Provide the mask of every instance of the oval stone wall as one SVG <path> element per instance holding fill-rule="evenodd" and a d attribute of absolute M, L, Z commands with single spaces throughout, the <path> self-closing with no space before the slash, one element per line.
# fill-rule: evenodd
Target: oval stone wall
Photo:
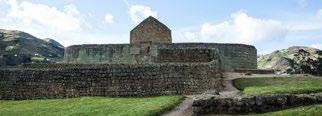
<path fill-rule="evenodd" d="M 88 64 L 131 64 L 154 63 L 162 63 L 159 58 L 166 56 L 167 57 L 171 57 L 171 55 L 176 54 L 175 51 L 185 51 L 186 53 L 197 53 L 189 55 L 189 59 L 185 58 L 177 58 L 173 59 L 175 61 L 168 61 L 172 59 L 167 59 L 166 58 L 165 62 L 184 61 L 202 62 L 207 61 L 197 56 L 204 55 L 207 56 L 207 54 L 205 54 L 202 51 L 206 49 L 217 49 L 219 53 L 222 64 L 222 68 L 226 70 L 237 69 L 257 69 L 257 51 L 255 47 L 250 45 L 238 44 L 232 44 L 210 43 L 175 43 L 173 44 L 153 44 L 150 46 L 148 55 L 144 54 L 144 55 L 140 54 L 140 45 L 120 44 L 89 45 L 77 45 L 71 46 L 66 48 L 65 53 L 65 57 L 64 59 L 65 63 Z M 171 50 L 175 50 L 172 52 L 167 52 L 170 54 L 165 54 L 159 55 L 160 51 L 167 50 Z M 200 52 L 196 52 L 196 49 L 200 49 Z M 208 53 L 209 57 L 213 53 Z M 179 59 L 187 59 L 185 60 L 177 60 Z M 193 58 L 197 58 L 194 61 Z M 195 56 L 197 57 L 190 57 L 191 56 Z M 177 54 L 182 54 L 181 52 Z"/>

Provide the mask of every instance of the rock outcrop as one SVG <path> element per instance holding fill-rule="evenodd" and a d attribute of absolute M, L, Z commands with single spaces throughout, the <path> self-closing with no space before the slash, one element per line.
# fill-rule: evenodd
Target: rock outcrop
<path fill-rule="evenodd" d="M 261 69 L 274 69 L 281 73 L 287 73 L 292 74 L 297 73 L 295 74 L 302 73 L 307 73 L 317 75 L 321 75 L 322 73 L 322 51 L 318 49 L 308 47 L 298 46 L 294 46 L 287 49 L 278 50 L 272 53 L 258 57 L 258 68 Z"/>

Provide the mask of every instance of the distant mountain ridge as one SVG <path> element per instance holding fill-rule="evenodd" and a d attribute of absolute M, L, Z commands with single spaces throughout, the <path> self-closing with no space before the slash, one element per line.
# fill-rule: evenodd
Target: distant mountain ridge
<path fill-rule="evenodd" d="M 317 74 L 321 75 L 322 73 L 322 51 L 318 49 L 302 46 L 293 46 L 286 49 L 278 50 L 266 55 L 259 56 L 257 60 L 258 68 L 261 69 L 274 69 L 279 71 L 282 73 L 306 73 Z"/>
<path fill-rule="evenodd" d="M 46 38 L 43 40 L 53 45 L 54 46 L 61 47 L 59 48 L 64 48 L 64 46 L 58 42 L 54 40 L 49 38 Z"/>
<path fill-rule="evenodd" d="M 63 58 L 64 52 L 64 46 L 52 39 L 46 38 L 48 39 L 40 39 L 29 34 L 21 31 L 0 29 L 0 66 L 3 65 L 18 65 L 22 63 L 39 63 L 52 62 Z"/>

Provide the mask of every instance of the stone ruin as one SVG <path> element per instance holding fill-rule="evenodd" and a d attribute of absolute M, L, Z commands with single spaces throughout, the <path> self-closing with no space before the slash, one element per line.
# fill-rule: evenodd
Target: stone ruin
<path fill-rule="evenodd" d="M 52 98 L 63 98 L 83 96 L 145 96 L 168 95 L 179 95 L 198 94 L 208 90 L 222 90 L 222 73 L 224 70 L 245 69 L 256 69 L 257 65 L 257 51 L 255 47 L 250 45 L 238 44 L 204 43 L 172 43 L 171 31 L 168 27 L 152 17 L 148 17 L 131 31 L 130 44 L 94 44 L 76 45 L 70 46 L 65 49 L 64 62 L 56 64 L 25 64 L 18 67 L 0 68 L 0 99 L 29 99 Z"/>
<path fill-rule="evenodd" d="M 162 63 L 171 63 L 169 62 L 178 63 L 187 63 L 192 62 L 196 63 L 201 62 L 209 62 L 215 53 L 219 56 L 223 69 L 227 70 L 238 69 L 257 69 L 257 49 L 253 46 L 241 44 L 231 44 L 209 43 L 172 43 L 171 30 L 165 25 L 160 22 L 156 19 L 150 16 L 138 25 L 131 31 L 130 36 L 130 44 L 103 44 L 95 45 L 91 44 L 79 45 L 75 45 L 67 47 L 65 51 L 65 62 L 71 64 L 139 64 Z M 208 52 L 212 49 L 212 50 L 216 52 Z"/>
<path fill-rule="evenodd" d="M 145 43 L 152 44 L 171 44 L 172 42 L 171 31 L 167 26 L 160 22 L 156 19 L 150 16 L 151 17 L 149 17 L 135 27 L 130 33 L 130 44 L 147 44 Z"/>

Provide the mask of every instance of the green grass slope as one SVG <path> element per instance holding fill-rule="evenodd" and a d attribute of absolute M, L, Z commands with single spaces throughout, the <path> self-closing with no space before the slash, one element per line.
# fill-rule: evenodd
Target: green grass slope
<path fill-rule="evenodd" d="M 266 77 L 264 78 L 242 78 L 233 80 L 233 82 L 236 88 L 241 89 L 244 94 L 249 95 L 274 94 L 291 93 L 311 93 L 322 92 L 322 78 L 316 77 L 276 77 L 278 78 L 270 77 Z M 293 108 L 279 111 L 272 112 L 261 114 L 254 114 L 257 116 L 322 116 L 322 105 L 313 105 L 309 106 L 306 106 Z"/>
<path fill-rule="evenodd" d="M 291 93 L 311 93 L 322 92 L 322 78 L 312 77 L 281 77 L 277 78 L 271 77 L 266 77 L 264 78 L 242 78 L 233 80 L 233 82 L 236 88 L 241 89 L 244 94 L 249 95 L 272 94 Z"/>
<path fill-rule="evenodd" d="M 307 106 L 294 108 L 280 111 L 273 112 L 261 114 L 256 115 L 259 116 L 322 116 L 322 105 L 310 105 L 312 106 Z"/>
<path fill-rule="evenodd" d="M 173 108 L 181 101 L 183 97 L 179 96 L 162 96 L 158 97 L 136 98 L 121 98 L 99 97 L 87 97 L 64 99 L 59 99 L 37 100 L 10 101 L 0 101 L 0 115 L 3 116 L 63 116 L 78 116 L 82 115 L 87 116 L 107 116 L 105 115 L 112 116 L 149 116 L 158 115 L 164 111 Z"/>

